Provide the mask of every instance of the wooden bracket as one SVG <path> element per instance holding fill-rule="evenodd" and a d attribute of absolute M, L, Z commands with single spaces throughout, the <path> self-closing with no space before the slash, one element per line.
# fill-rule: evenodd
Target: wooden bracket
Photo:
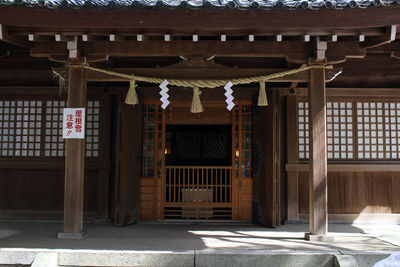
<path fill-rule="evenodd" d="M 11 36 L 8 34 L 8 30 L 6 26 L 1 24 L 0 25 L 0 40 L 13 45 L 24 47 L 29 47 L 29 43 L 27 40 L 23 40 L 23 39 L 19 37 Z"/>
<path fill-rule="evenodd" d="M 315 41 L 314 42 L 314 60 L 317 62 L 325 62 L 326 60 L 326 52 L 328 47 L 326 41 L 321 41 L 319 37 L 316 37 Z"/>
<path fill-rule="evenodd" d="M 400 51 L 392 51 L 390 55 L 391 58 L 400 59 Z"/>
<path fill-rule="evenodd" d="M 380 37 L 379 39 L 374 41 L 374 43 L 368 42 L 365 43 L 365 48 L 372 48 L 384 45 L 396 40 L 397 26 L 398 25 L 392 25 L 386 28 L 384 36 Z"/>

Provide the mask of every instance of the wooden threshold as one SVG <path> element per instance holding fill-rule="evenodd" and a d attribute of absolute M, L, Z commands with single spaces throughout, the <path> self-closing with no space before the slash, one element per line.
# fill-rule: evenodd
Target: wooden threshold
<path fill-rule="evenodd" d="M 400 172 L 400 162 L 388 163 L 376 164 L 372 164 L 365 162 L 366 163 L 350 164 L 328 164 L 328 172 Z M 303 172 L 309 172 L 309 164 L 297 164 L 286 164 L 284 169 L 288 172 L 296 171 Z"/>
<path fill-rule="evenodd" d="M 37 210 L 0 210 L 0 218 L 5 219 L 34 219 L 57 220 L 62 220 L 63 218 L 64 212 L 62 211 Z M 84 212 L 84 216 L 83 214 L 85 220 L 94 220 L 98 218 L 99 217 L 97 212 Z"/>

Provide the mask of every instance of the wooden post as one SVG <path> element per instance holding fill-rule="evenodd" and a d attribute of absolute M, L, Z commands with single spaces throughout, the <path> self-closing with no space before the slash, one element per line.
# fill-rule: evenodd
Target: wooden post
<path fill-rule="evenodd" d="M 310 110 L 309 114 L 310 124 L 310 133 L 311 147 L 309 163 L 310 168 L 309 173 L 309 199 L 310 233 L 306 234 L 305 238 L 309 240 L 328 241 L 334 240 L 332 236 L 327 236 L 328 228 L 327 195 L 327 157 L 326 134 L 326 99 L 325 76 L 325 72 L 324 68 L 315 68 L 310 70 L 309 95 L 308 97 Z"/>
<path fill-rule="evenodd" d="M 84 182 L 85 139 L 66 139 L 65 162 L 65 177 L 64 200 L 64 232 L 58 234 L 58 238 L 82 238 L 86 237 L 86 233 L 83 230 L 83 204 Z M 85 69 L 71 66 L 69 69 L 68 92 L 68 107 L 73 108 L 86 107 L 86 86 Z"/>
<path fill-rule="evenodd" d="M 296 133 L 297 132 L 296 127 L 296 95 L 291 95 L 286 97 L 287 125 L 287 164 L 296 164 L 297 162 L 298 147 L 296 139 L 297 138 Z M 298 206 L 298 170 L 294 171 L 288 171 L 287 175 L 287 188 L 288 210 L 288 221 L 299 221 Z"/>

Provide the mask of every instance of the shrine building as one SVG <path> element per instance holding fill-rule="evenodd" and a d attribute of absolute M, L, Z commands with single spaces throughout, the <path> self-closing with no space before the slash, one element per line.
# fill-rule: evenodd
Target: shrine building
<path fill-rule="evenodd" d="M 400 76 L 400 4 L 393 0 L 278 0 L 2 0 L 0 6 L 0 219 L 64 220 L 64 229 L 58 237 L 85 237 L 83 221 L 100 221 L 120 226 L 147 221 L 178 221 L 251 222 L 277 228 L 285 222 L 310 222 L 310 238 L 325 239 L 328 222 L 400 223 Z M 64 108 L 82 108 L 64 129 L 77 130 L 85 138 L 63 136 Z"/>

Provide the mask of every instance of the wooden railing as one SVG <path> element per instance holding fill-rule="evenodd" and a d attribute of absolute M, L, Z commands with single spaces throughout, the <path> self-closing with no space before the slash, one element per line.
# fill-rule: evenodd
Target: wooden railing
<path fill-rule="evenodd" d="M 232 168 L 224 166 L 223 167 L 185 166 L 166 166 L 165 181 L 165 203 L 183 206 L 214 206 L 216 203 L 219 206 L 230 205 L 232 202 Z"/>

